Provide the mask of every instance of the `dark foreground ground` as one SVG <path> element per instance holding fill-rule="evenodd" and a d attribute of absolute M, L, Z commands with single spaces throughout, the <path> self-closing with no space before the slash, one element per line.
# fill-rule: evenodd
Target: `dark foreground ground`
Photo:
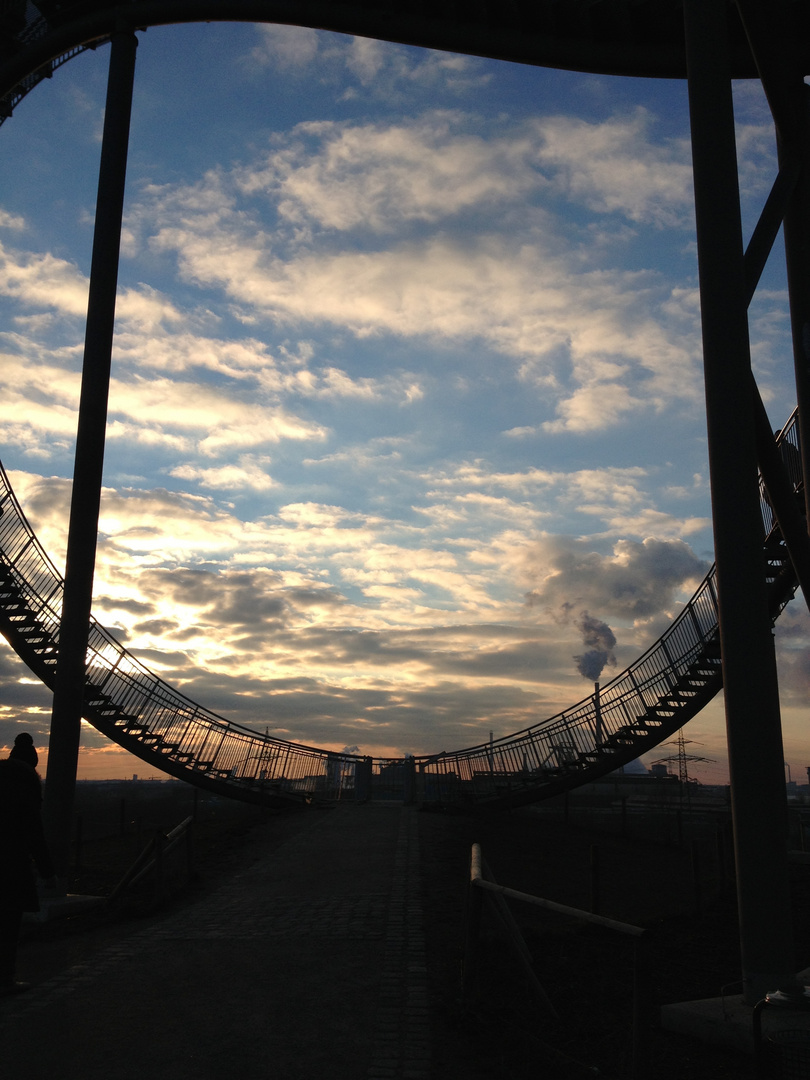
<path fill-rule="evenodd" d="M 722 829 L 714 824 L 675 836 L 648 839 L 611 833 L 528 811 L 494 817 L 435 810 L 419 812 L 420 880 L 429 970 L 433 1074 L 436 1080 L 516 1080 L 594 1076 L 670 1080 L 754 1080 L 753 1062 L 747 1056 L 706 1046 L 662 1031 L 656 1021 L 660 1004 L 739 993 L 739 957 L 735 912 Z M 131 930 L 198 902 L 260 855 L 259 839 L 300 826 L 294 817 L 216 802 L 198 806 L 194 836 L 194 873 L 187 873 L 185 848 L 167 875 L 168 898 L 156 909 L 154 884 L 148 880 L 109 909 L 54 924 L 28 926 L 21 949 L 20 974 L 36 984 L 81 961 Z M 483 912 L 476 983 L 463 990 L 462 965 L 471 844 L 479 843 L 491 877 L 506 886 L 586 910 L 646 928 L 642 954 L 631 938 L 513 901 L 509 904 L 533 959 L 534 970 L 558 1016 L 550 1019 L 510 946 L 501 924 L 486 905 Z M 175 797 L 124 803 L 117 794 L 86 813 L 73 889 L 109 896 L 157 825 L 168 830 L 192 808 L 185 788 Z M 807 931 L 810 876 L 803 866 L 792 870 L 798 969 L 810 965 L 810 938 Z M 634 1019 L 634 984 L 646 968 L 637 966 L 641 956 L 648 971 Z"/>
<path fill-rule="evenodd" d="M 753 1061 L 745 1055 L 713 1048 L 661 1030 L 657 1013 L 662 1004 L 740 993 L 740 964 L 733 890 L 718 872 L 716 846 L 708 836 L 698 843 L 666 844 L 571 827 L 525 812 L 502 819 L 423 817 L 422 850 L 429 950 L 435 958 L 434 987 L 437 1016 L 445 1035 L 438 1043 L 436 1076 L 525 1078 L 534 1077 L 654 1077 L 663 1080 L 746 1080 L 755 1076 Z M 479 842 L 492 878 L 503 885 L 579 908 L 591 909 L 596 891 L 600 914 L 646 929 L 641 948 L 629 937 L 514 902 L 510 905 L 534 959 L 537 975 L 560 1018 L 550 1019 L 532 993 L 496 916 L 485 908 L 478 991 L 466 1009 L 459 1007 L 453 991 L 458 985 L 458 922 L 462 891 L 440 881 L 464 880 L 472 837 Z M 793 886 L 799 919 L 806 922 L 808 881 L 798 874 Z M 634 1025 L 634 984 L 641 977 L 640 1012 Z M 799 968 L 808 963 L 807 939 L 804 935 L 797 957 Z M 450 864 L 456 867 L 449 879 L 442 869 Z"/>

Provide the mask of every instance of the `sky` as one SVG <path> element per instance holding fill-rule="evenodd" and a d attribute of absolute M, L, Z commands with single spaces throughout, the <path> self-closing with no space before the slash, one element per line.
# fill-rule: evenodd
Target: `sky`
<path fill-rule="evenodd" d="M 534 68 L 297 28 L 238 23 L 151 28 L 139 36 L 94 605 L 94 616 L 161 677 L 228 720 L 309 745 L 382 756 L 456 749 L 521 730 L 593 693 L 578 664 L 598 626 L 614 640 L 599 677 L 604 684 L 652 645 L 713 563 L 686 87 L 681 81 L 627 79 Z M 0 130 L 0 456 L 26 513 L 58 568 L 64 564 L 97 176 L 109 50 L 103 47 L 72 60 L 26 98 Z M 752 361 L 773 425 L 779 428 L 795 405 L 784 271 L 776 250 L 751 309 Z M 787 771 L 803 782 L 810 755 L 806 726 L 808 616 L 799 595 L 776 626 Z M 773 126 L 758 83 L 734 85 L 745 231 L 749 235 L 775 175 Z M 0 645 L 0 745 L 24 726 L 46 747 L 51 698 L 4 643 Z M 726 780 L 724 720 L 720 698 L 687 727 L 694 776 L 706 783 Z M 79 776 L 84 778 L 154 773 L 84 725 Z M 677 752 L 672 744 L 646 755 L 646 763 Z"/>

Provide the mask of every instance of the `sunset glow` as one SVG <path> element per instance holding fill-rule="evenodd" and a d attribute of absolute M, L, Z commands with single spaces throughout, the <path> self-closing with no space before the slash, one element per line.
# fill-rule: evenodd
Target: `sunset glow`
<path fill-rule="evenodd" d="M 216 24 L 151 29 L 140 35 L 93 614 L 143 662 L 201 704 L 238 723 L 309 745 L 382 756 L 455 749 L 521 730 L 588 695 L 651 646 L 713 562 L 686 84 L 555 72 L 288 27 Z M 57 567 L 63 570 L 108 48 L 75 58 L 24 100 L 0 131 L 0 454 L 23 508 Z M 775 429 L 786 420 L 796 400 L 781 250 L 774 253 L 750 314 L 754 369 Z M 787 760 L 802 781 L 810 756 L 806 727 L 808 615 L 800 595 L 776 626 Z M 772 123 L 758 83 L 735 87 L 746 236 L 752 229 L 776 172 Z M 49 696 L 5 645 L 0 652 L 0 742 L 7 746 L 22 725 L 47 747 Z M 705 783 L 726 780 L 722 701 L 694 719 L 688 734 L 715 763 L 694 769 Z M 80 776 L 152 774 L 85 724 Z M 597 623 L 612 632 L 601 670 L 577 669 Z"/>

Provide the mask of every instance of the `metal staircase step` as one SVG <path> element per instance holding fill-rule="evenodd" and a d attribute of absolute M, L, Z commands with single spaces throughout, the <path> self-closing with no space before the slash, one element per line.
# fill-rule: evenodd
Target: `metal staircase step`
<path fill-rule="evenodd" d="M 116 722 L 118 727 L 128 733 L 135 733 L 147 731 L 147 727 L 139 718 L 125 714 L 121 714 Z"/>
<path fill-rule="evenodd" d="M 13 623 L 16 630 L 25 630 L 34 631 L 40 627 L 33 613 L 29 611 L 13 611 L 9 612 L 6 608 L 6 614 L 9 622 Z"/>
<path fill-rule="evenodd" d="M 560 714 L 566 734 L 552 736 L 541 724 L 515 737 L 501 761 L 528 761 L 520 752 L 530 745 L 536 761 L 545 754 L 559 764 L 532 770 L 515 767 L 493 775 L 486 769 L 486 750 L 473 748 L 469 786 L 454 775 L 460 789 L 466 787 L 477 797 L 494 802 L 513 788 L 524 794 L 546 784 L 558 792 L 610 771 L 616 763 L 648 749 L 690 719 L 722 681 L 721 653 L 717 625 L 711 626 L 717 594 L 710 578 L 683 611 L 687 617 L 675 634 L 666 633 L 652 648 L 653 661 L 632 666 L 614 699 L 602 697 L 609 705 L 610 724 L 618 723 L 596 747 L 576 750 L 577 743 L 591 744 L 596 706 Z M 203 725 L 211 722 L 204 711 L 175 696 L 172 688 L 144 669 L 114 638 L 103 647 L 117 650 L 114 667 L 123 677 L 109 678 L 106 661 L 93 668 L 95 684 L 87 680 L 83 705 L 100 729 L 152 762 L 165 757 L 177 775 L 198 773 L 197 782 L 204 786 L 206 777 L 225 782 L 235 790 L 264 783 L 255 776 L 235 776 L 232 770 L 220 767 L 223 761 L 235 759 L 227 748 L 232 733 L 227 722 L 221 730 L 225 746 L 201 736 Z M 18 560 L 16 566 L 0 551 L 0 614 L 3 630 L 21 657 L 50 685 L 58 656 L 58 619 L 63 583 L 49 563 L 8 488 L 3 503 L 13 511 L 24 535 L 8 533 Z M 762 549 L 760 567 L 769 587 L 772 618 L 783 609 L 795 575 L 784 540 L 774 532 Z M 215 759 L 199 761 L 181 746 L 200 746 L 200 753 L 214 753 Z M 143 702 L 156 732 L 130 709 L 140 709 Z M 563 749 L 554 742 L 560 738 L 571 743 Z M 0 482 L 8 484 L 1 465 Z M 4 537 L 10 520 L 4 517 Z"/>

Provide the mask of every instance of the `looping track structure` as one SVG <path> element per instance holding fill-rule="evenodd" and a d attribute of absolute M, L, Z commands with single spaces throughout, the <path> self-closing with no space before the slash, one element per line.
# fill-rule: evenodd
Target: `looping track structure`
<path fill-rule="evenodd" d="M 393 761 L 374 761 L 273 739 L 234 724 L 192 702 L 147 669 L 97 622 L 91 620 L 83 716 L 106 736 L 167 773 L 231 796 L 255 802 L 316 797 L 335 798 L 350 790 L 360 799 L 387 788 L 405 797 L 434 801 L 469 799 L 499 806 L 527 803 L 589 781 L 618 768 L 672 735 L 717 693 L 722 683 L 716 578 L 713 570 L 664 635 L 637 661 L 598 692 L 564 712 L 511 737 L 459 751 Z M 401 0 L 130 0 L 115 4 L 96 0 L 0 0 L 0 124 L 35 86 L 73 56 L 140 28 L 199 21 L 254 21 L 297 25 L 529 64 L 636 77 L 687 78 L 690 43 L 683 19 L 692 0 L 483 0 L 462 4 L 448 0 L 403 5 Z M 35 537 L 0 466 L 0 629 L 30 668 L 51 688 L 55 685 L 64 582 Z M 810 6 L 803 0 L 775 0 L 779 17 L 769 20 L 770 54 L 760 56 L 751 43 L 751 28 L 762 23 L 754 0 L 726 4 L 727 72 L 735 78 L 757 77 L 770 56 L 779 55 L 779 70 L 799 76 L 810 67 Z M 768 614 L 773 622 L 797 586 L 804 565 L 791 556 L 760 481 Z M 793 417 L 782 433 L 782 444 L 794 446 L 797 472 L 790 477 L 794 493 L 802 487 L 797 419 Z M 750 277 L 756 279 L 759 246 L 752 254 Z"/>
<path fill-rule="evenodd" d="M 166 773 L 224 795 L 259 804 L 296 800 L 385 797 L 432 802 L 476 802 L 499 808 L 530 803 L 589 782 L 618 769 L 665 740 L 696 715 L 722 688 L 714 566 L 675 620 L 645 654 L 598 691 L 567 710 L 512 736 L 463 750 L 396 760 L 352 756 L 279 740 L 232 723 L 190 700 L 148 669 L 93 618 L 91 622 L 83 716 L 102 734 Z M 63 580 L 39 542 L 0 465 L 0 631 L 30 669 L 48 686 L 53 688 L 59 645 Z M 762 483 L 763 568 L 767 581 L 771 619 L 775 621 L 798 587 L 792 564 Z M 779 435 L 781 455 L 795 493 L 802 491 L 795 412 Z"/>
<path fill-rule="evenodd" d="M 405 4 L 398 0 L 151 0 L 131 0 L 116 4 L 97 0 L 4 0 L 0 5 L 0 110 L 6 117 L 31 89 L 78 52 L 103 44 L 118 29 L 204 21 L 240 21 L 291 24 L 528 64 L 639 77 L 683 78 L 687 74 L 682 0 L 473 0 L 435 0 Z M 803 0 L 779 0 L 784 12 L 785 51 L 806 50 L 810 37 L 810 14 Z M 730 54 L 733 77 L 755 77 L 757 72 L 742 22 L 736 18 L 730 25 Z"/>
<path fill-rule="evenodd" d="M 383 794 L 426 801 L 464 798 L 500 807 L 531 802 L 604 775 L 661 742 L 692 718 L 724 684 L 744 1003 L 752 1006 L 776 986 L 791 985 L 795 968 L 785 836 L 786 804 L 779 690 L 772 624 L 797 585 L 810 603 L 810 500 L 800 477 L 810 474 L 810 121 L 806 77 L 810 72 L 810 4 L 803 0 L 444 0 L 77 0 L 0 0 L 0 121 L 29 91 L 72 56 L 109 41 L 111 48 L 65 579 L 63 583 L 35 539 L 4 477 L 0 526 L 0 630 L 54 691 L 44 817 L 57 864 L 67 870 L 81 714 L 117 742 L 178 777 L 250 801 L 339 796 L 350 788 L 361 799 Z M 521 63 L 611 75 L 686 79 L 689 102 L 709 464 L 716 567 L 658 643 L 596 696 L 507 739 L 453 753 L 378 763 L 265 738 L 201 709 L 143 667 L 89 618 L 106 420 L 105 392 L 109 381 L 137 29 L 196 21 L 276 22 Z M 752 372 L 748 308 L 780 228 L 784 238 L 797 408 L 777 450 Z M 743 242 L 732 79 L 759 78 L 774 121 L 777 176 L 748 245 Z"/>

